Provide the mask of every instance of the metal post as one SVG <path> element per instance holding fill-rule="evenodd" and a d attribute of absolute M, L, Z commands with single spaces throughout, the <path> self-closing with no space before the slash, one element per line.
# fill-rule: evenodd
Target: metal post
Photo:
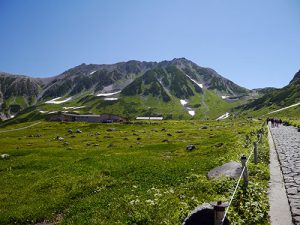
<path fill-rule="evenodd" d="M 244 170 L 243 175 L 244 185 L 246 189 L 248 185 L 248 172 L 246 163 L 247 159 L 247 158 L 244 154 L 241 158 L 242 168 Z"/>
<path fill-rule="evenodd" d="M 258 162 L 258 154 L 257 143 L 255 142 L 253 142 L 254 148 L 254 163 L 257 164 Z"/>
<path fill-rule="evenodd" d="M 230 205 L 226 202 L 222 203 L 222 201 L 217 201 L 219 202 L 213 203 L 212 204 L 214 208 L 214 225 L 222 225 L 223 218 L 224 218 L 226 206 L 227 207 Z"/>

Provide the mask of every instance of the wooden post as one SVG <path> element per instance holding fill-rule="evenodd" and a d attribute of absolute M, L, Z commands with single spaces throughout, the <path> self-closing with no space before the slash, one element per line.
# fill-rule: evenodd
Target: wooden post
<path fill-rule="evenodd" d="M 244 185 L 246 189 L 248 185 L 248 172 L 246 163 L 247 159 L 247 158 L 244 154 L 241 158 L 242 168 L 244 170 L 243 175 Z"/>
<path fill-rule="evenodd" d="M 222 203 L 222 201 L 217 201 L 219 202 L 213 203 L 212 204 L 214 208 L 214 225 L 222 225 L 225 213 L 226 206 L 227 207 L 230 205 L 226 202 Z"/>
<path fill-rule="evenodd" d="M 257 136 L 258 138 L 258 143 L 261 143 L 262 137 L 262 132 L 260 131 Z"/>
<path fill-rule="evenodd" d="M 253 142 L 254 148 L 254 163 L 257 164 L 258 162 L 258 154 L 257 143 L 255 142 Z"/>

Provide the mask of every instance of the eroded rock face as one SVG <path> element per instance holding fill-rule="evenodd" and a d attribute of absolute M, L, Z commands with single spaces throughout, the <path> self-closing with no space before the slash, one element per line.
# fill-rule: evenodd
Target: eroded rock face
<path fill-rule="evenodd" d="M 242 171 L 242 166 L 240 163 L 236 162 L 230 162 L 225 164 L 224 164 L 221 166 L 215 168 L 208 172 L 207 177 L 210 179 L 216 179 L 224 176 L 225 177 L 236 179 L 239 178 L 240 175 Z"/>
<path fill-rule="evenodd" d="M 212 205 L 207 203 L 204 203 L 193 210 L 189 216 L 183 221 L 182 225 L 214 225 L 214 210 Z M 227 218 L 226 217 L 222 225 L 228 225 L 230 224 Z"/>

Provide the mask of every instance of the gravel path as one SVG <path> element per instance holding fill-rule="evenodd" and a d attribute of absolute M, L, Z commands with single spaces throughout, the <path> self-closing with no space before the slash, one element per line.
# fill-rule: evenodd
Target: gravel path
<path fill-rule="evenodd" d="M 300 225 L 300 133 L 293 127 L 280 126 L 280 127 L 270 129 L 272 134 L 275 145 L 280 163 L 287 195 L 291 211 L 293 221 L 295 225 Z"/>
<path fill-rule="evenodd" d="M 10 132 L 14 131 L 23 130 L 37 125 L 41 123 L 42 122 L 38 122 L 33 124 L 32 124 L 28 126 L 14 129 L 10 130 L 0 130 L 0 133 Z"/>

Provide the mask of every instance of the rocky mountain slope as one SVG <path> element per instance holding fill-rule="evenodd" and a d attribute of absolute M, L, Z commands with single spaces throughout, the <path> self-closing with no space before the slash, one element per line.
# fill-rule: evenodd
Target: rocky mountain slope
<path fill-rule="evenodd" d="M 239 110 L 246 111 L 254 112 L 260 114 L 271 112 L 274 110 L 289 106 L 294 104 L 300 102 L 300 71 L 298 71 L 288 85 L 280 89 L 272 89 L 267 91 L 266 94 L 259 98 L 247 104 L 238 107 Z"/>
<path fill-rule="evenodd" d="M 223 77 L 213 70 L 209 68 L 201 67 L 191 61 L 184 58 L 178 58 L 170 61 L 152 62 L 129 61 L 108 65 L 87 64 L 82 64 L 66 71 L 55 77 L 42 79 L 4 74 L 0 81 L 2 106 L 2 113 L 13 115 L 29 106 L 40 106 L 41 111 L 61 110 L 59 104 L 74 104 L 78 107 L 84 104 L 85 108 L 84 113 L 101 113 L 105 112 L 116 113 L 124 115 L 143 115 L 148 113 L 159 115 L 166 114 L 170 115 L 175 114 L 186 114 L 193 111 L 190 115 L 195 116 L 195 111 L 199 111 L 198 115 L 208 116 L 215 106 L 222 112 L 234 106 L 229 102 L 233 100 L 236 101 L 252 94 L 252 92 L 242 87 Z M 13 105 L 19 105 L 18 110 L 6 110 Z M 22 103 L 17 99 L 22 99 Z M 214 112 L 214 117 L 218 112 Z"/>

